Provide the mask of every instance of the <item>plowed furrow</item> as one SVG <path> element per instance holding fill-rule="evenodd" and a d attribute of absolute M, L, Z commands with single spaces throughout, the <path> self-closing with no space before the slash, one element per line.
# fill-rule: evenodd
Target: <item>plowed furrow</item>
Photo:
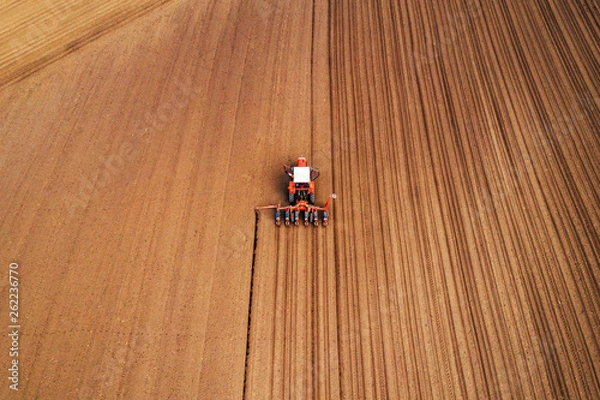
<path fill-rule="evenodd" d="M 458 399 L 537 398 L 600 399 L 600 18 L 598 1 L 552 0 L 376 0 L 274 0 L 98 2 L 1 1 L 0 7 L 0 265 L 18 261 L 23 269 L 23 325 L 20 354 L 20 380 L 25 398 Z M 300 156 L 322 172 L 317 184 L 317 203 L 335 191 L 330 227 L 275 227 L 272 210 L 262 210 L 255 220 L 252 207 L 284 200 L 287 180 L 280 167 Z M 6 334 L 1 349 L 11 348 Z M 3 349 L 2 365 L 11 362 Z M 0 290 L 8 298 L 6 281 Z"/>
<path fill-rule="evenodd" d="M 345 375 L 355 397 L 381 397 L 398 387 L 389 370 L 406 369 L 400 397 L 531 397 L 560 396 L 589 397 L 597 394 L 598 342 L 593 329 L 598 319 L 597 273 L 598 255 L 598 191 L 594 182 L 598 149 L 594 128 L 598 121 L 597 85 L 590 79 L 597 69 L 598 54 L 590 51 L 598 37 L 579 7 L 568 2 L 500 4 L 489 2 L 409 3 L 395 7 L 369 2 L 358 5 L 341 0 L 332 4 L 332 109 L 335 181 L 340 198 L 336 223 L 349 228 L 337 231 L 340 242 L 354 244 L 340 249 L 345 271 L 338 286 L 343 292 L 356 290 L 358 294 L 340 295 L 340 302 L 357 308 L 362 330 L 346 325 L 348 341 L 359 349 L 340 353 L 343 361 L 361 366 Z M 386 341 L 393 325 L 406 327 L 401 334 L 420 340 Z M 388 354 L 402 354 L 407 361 L 396 364 L 384 363 Z M 389 293 L 400 293 L 414 301 L 399 301 L 396 309 Z"/>

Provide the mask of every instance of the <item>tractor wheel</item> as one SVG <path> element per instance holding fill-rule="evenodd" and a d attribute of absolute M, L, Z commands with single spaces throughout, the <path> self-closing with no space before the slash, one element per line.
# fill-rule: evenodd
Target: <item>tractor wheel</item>
<path fill-rule="evenodd" d="M 315 194 L 313 193 L 309 193 L 308 198 L 308 200 L 309 204 L 314 205 L 315 203 Z"/>
<path fill-rule="evenodd" d="M 288 193 L 288 201 L 290 205 L 291 203 L 291 205 L 295 204 L 295 197 L 294 193 Z"/>

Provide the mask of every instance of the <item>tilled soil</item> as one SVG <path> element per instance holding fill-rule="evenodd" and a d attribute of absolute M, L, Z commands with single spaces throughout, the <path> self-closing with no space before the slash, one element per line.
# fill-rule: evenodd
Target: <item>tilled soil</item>
<path fill-rule="evenodd" d="M 37 46 L 53 56 L 45 58 L 28 45 L 0 53 L 0 77 L 0 262 L 20 264 L 19 393 L 21 398 L 380 398 L 600 398 L 600 188 L 600 28 L 596 3 L 468 0 L 391 2 L 338 0 L 324 1 L 170 1 L 113 4 L 87 14 L 73 2 L 59 24 L 48 22 L 45 27 L 74 26 L 51 31 Z M 287 179 L 281 166 L 304 154 L 319 171 L 317 203 L 336 193 L 329 227 L 275 227 L 271 211 L 254 212 L 254 207 L 284 201 Z M 18 40 L 17 20 L 44 18 L 29 3 L 0 5 L 13 13 L 0 38 Z M 9 366 L 9 338 L 4 336 L 0 363 Z M 102 18 L 120 7 L 129 9 L 102 26 Z M 8 281 L 0 292 L 8 305 Z M 15 394 L 5 385 L 2 398 Z"/>
<path fill-rule="evenodd" d="M 21 80 L 51 63 L 82 47 L 118 26 L 126 23 L 167 2 L 169 0 L 144 0 L 108 1 L 90 0 L 86 1 L 74 0 L 51 1 L 47 0 L 37 1 L 33 0 L 17 1 L 3 0 L 0 4 L 0 80 L 0 86 Z"/>

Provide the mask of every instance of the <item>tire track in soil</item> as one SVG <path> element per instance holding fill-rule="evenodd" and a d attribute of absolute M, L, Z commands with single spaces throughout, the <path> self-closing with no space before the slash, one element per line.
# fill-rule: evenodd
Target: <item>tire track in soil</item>
<path fill-rule="evenodd" d="M 335 283 L 333 229 L 320 227 L 274 227 L 272 212 L 262 212 L 259 219 L 252 311 L 252 323 L 250 327 L 249 348 L 244 398 L 339 398 L 338 341 L 336 296 Z M 323 203 L 332 188 L 329 117 L 328 21 L 327 2 L 317 1 L 305 16 L 310 15 L 312 22 L 310 61 L 310 80 L 306 82 L 310 92 L 308 134 L 303 136 L 302 124 L 294 126 L 296 142 L 283 145 L 292 158 L 309 148 L 309 163 L 320 168 L 321 174 L 318 184 L 317 202 Z M 284 10 L 284 16 L 290 12 L 299 17 L 292 8 Z M 293 3 L 295 7 L 301 7 L 300 3 Z"/>

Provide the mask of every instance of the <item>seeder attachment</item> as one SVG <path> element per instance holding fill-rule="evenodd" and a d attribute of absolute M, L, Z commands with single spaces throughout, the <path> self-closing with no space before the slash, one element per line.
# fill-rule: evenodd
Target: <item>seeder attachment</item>
<path fill-rule="evenodd" d="M 322 212 L 322 224 L 325 228 L 329 222 L 329 211 L 328 209 L 331 199 L 336 198 L 336 194 L 331 194 L 323 207 L 316 206 L 311 204 L 307 201 L 303 200 L 298 201 L 296 204 L 286 206 L 279 204 L 266 206 L 256 207 L 257 212 L 264 209 L 275 209 L 275 222 L 276 226 L 281 226 L 282 216 L 285 226 L 290 226 L 290 223 L 298 227 L 302 221 L 305 227 L 313 224 L 315 227 L 319 225 L 319 212 Z"/>

